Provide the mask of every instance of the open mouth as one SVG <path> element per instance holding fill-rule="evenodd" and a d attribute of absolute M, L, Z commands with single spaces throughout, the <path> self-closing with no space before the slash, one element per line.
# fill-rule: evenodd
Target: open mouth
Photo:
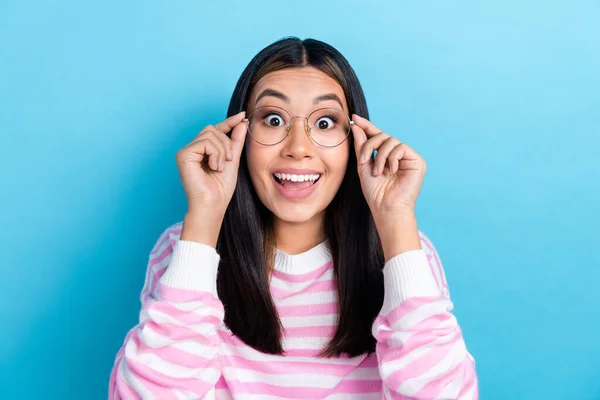
<path fill-rule="evenodd" d="M 301 190 L 312 186 L 321 178 L 321 174 L 310 174 L 300 175 L 292 174 L 274 173 L 273 176 L 276 182 L 280 185 L 287 189 L 292 190 Z"/>

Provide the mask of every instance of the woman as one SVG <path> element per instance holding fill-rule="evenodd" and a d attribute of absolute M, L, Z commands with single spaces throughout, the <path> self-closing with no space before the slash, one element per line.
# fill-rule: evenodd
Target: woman
<path fill-rule="evenodd" d="M 376 127 L 368 119 L 366 102 L 358 79 L 345 58 L 335 48 L 314 39 L 285 38 L 260 51 L 242 73 L 232 97 L 226 121 L 205 127 L 193 141 L 178 152 L 176 159 L 189 206 L 183 221 L 168 228 L 159 238 L 150 254 L 145 284 L 141 294 L 140 323 L 129 331 L 116 357 L 109 388 L 110 399 L 381 399 L 477 399 L 478 386 L 473 357 L 469 354 L 454 316 L 441 263 L 432 242 L 418 230 L 414 207 L 425 173 L 426 163 L 413 149 Z"/>

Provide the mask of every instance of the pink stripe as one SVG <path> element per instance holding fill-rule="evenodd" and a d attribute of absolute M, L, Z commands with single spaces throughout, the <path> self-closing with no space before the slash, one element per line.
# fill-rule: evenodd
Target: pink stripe
<path fill-rule="evenodd" d="M 206 306 L 211 308 L 222 309 L 222 302 L 211 293 L 203 291 L 188 290 L 170 287 L 158 282 L 156 288 L 156 294 L 164 300 L 176 302 L 187 302 L 200 301 L 206 303 Z"/>
<path fill-rule="evenodd" d="M 115 388 L 118 395 L 114 397 L 114 389 L 109 394 L 109 400 L 134 400 L 132 399 L 138 400 L 138 399 L 142 400 L 141 396 L 135 391 L 131 387 L 121 375 L 120 373 L 116 373 L 115 380 Z"/>
<path fill-rule="evenodd" d="M 428 262 L 429 267 L 432 275 L 436 282 L 437 287 L 441 289 L 442 288 L 442 284 L 440 281 L 440 279 L 436 273 L 436 269 L 435 262 L 432 255 L 430 254 L 426 254 Z"/>
<path fill-rule="evenodd" d="M 167 247 L 160 255 L 156 255 L 155 253 L 151 253 L 150 260 L 147 267 L 145 285 L 140 296 L 142 302 L 147 301 L 154 289 L 156 283 L 160 278 L 166 269 L 166 266 L 163 267 L 156 271 L 155 270 L 155 266 L 163 260 L 163 259 L 171 254 L 173 249 L 171 247 Z"/>
<path fill-rule="evenodd" d="M 299 357 L 316 358 L 322 350 L 321 348 L 317 349 L 285 349 L 284 355 L 286 356 L 293 357 Z"/>
<path fill-rule="evenodd" d="M 428 330 L 433 328 L 435 326 L 430 326 L 429 321 L 440 323 L 446 321 L 450 316 L 450 314 L 446 312 L 441 312 L 427 317 L 416 325 L 415 327 L 403 327 L 403 330 L 417 331 L 422 330 Z M 403 317 L 407 315 L 406 313 L 402 314 L 398 313 L 390 313 L 390 316 L 388 316 L 388 321 L 393 328 Z M 437 300 L 441 298 L 437 298 L 432 301 L 430 299 L 430 304 Z M 440 311 L 443 311 L 442 307 L 440 307 Z M 421 317 L 425 317 L 426 315 L 421 315 Z"/>
<path fill-rule="evenodd" d="M 271 292 L 274 298 L 279 300 L 287 298 L 292 296 L 329 292 L 333 291 L 337 289 L 337 285 L 335 280 L 328 280 L 324 281 L 319 281 L 312 284 L 305 289 L 301 291 L 297 292 L 292 292 L 285 290 L 272 286 L 271 288 Z"/>
<path fill-rule="evenodd" d="M 215 356 L 213 357 L 204 357 L 200 355 L 191 354 L 173 347 L 163 347 L 155 348 L 146 346 L 142 343 L 137 335 L 132 338 L 138 349 L 138 354 L 140 355 L 150 353 L 157 356 L 163 360 L 176 365 L 192 369 L 203 368 L 212 368 L 219 369 L 219 364 L 216 355 L 218 354 L 218 348 L 217 346 L 205 348 L 207 351 L 211 351 Z"/>
<path fill-rule="evenodd" d="M 448 371 L 443 375 L 436 379 L 430 381 L 425 385 L 416 393 L 419 398 L 439 398 L 443 396 L 444 390 L 451 382 L 456 380 L 458 373 L 465 367 L 461 362 L 452 369 L 453 370 Z"/>
<path fill-rule="evenodd" d="M 393 334 L 399 330 L 407 332 L 415 332 L 415 334 L 411 336 L 401 345 L 404 352 L 411 351 L 414 347 L 419 347 L 435 340 L 441 337 L 449 335 L 456 334 L 456 327 L 439 328 L 440 324 L 454 317 L 448 314 L 437 314 L 426 319 L 411 327 L 403 328 L 391 328 L 387 323 L 382 326 L 386 329 L 378 329 L 376 335 L 378 341 L 386 342 L 393 339 Z M 460 330 L 458 330 L 458 334 L 462 337 Z"/>
<path fill-rule="evenodd" d="M 332 337 L 338 327 L 334 325 L 332 326 L 318 326 L 296 327 L 289 327 L 284 329 L 284 335 L 288 338 L 295 338 L 316 337 L 320 338 L 325 337 Z"/>
<path fill-rule="evenodd" d="M 222 321 L 222 315 L 220 319 L 218 315 L 203 315 L 202 313 L 191 311 L 182 311 L 173 306 L 169 303 L 165 302 L 151 302 L 145 308 L 148 312 L 155 311 L 165 314 L 175 319 L 183 324 L 188 324 L 190 325 L 204 323 L 208 323 L 212 324 L 216 327 L 220 325 Z M 201 307 L 198 311 L 206 312 L 206 308 L 211 308 L 207 306 L 205 307 Z M 220 311 L 218 308 L 214 311 Z"/>
<path fill-rule="evenodd" d="M 232 389 L 232 393 L 241 394 L 247 393 L 257 395 L 262 394 L 291 399 L 309 399 L 307 398 L 321 399 L 333 394 L 356 394 L 379 393 L 381 390 L 382 384 L 381 380 L 343 380 L 336 386 L 332 388 L 294 387 L 284 387 L 266 383 L 258 382 L 247 383 L 236 380 L 227 380 L 228 386 Z"/>
<path fill-rule="evenodd" d="M 442 280 L 443 287 L 447 289 L 448 287 L 442 262 L 437 251 L 435 251 L 435 249 L 433 254 L 437 265 L 440 276 Z"/>
<path fill-rule="evenodd" d="M 433 274 L 438 282 L 438 286 L 442 289 L 444 288 L 448 288 L 443 269 L 443 265 L 441 261 L 438 253 L 435 247 L 430 239 L 425 235 L 421 233 L 421 237 L 423 242 L 429 251 L 428 258 L 433 273 L 433 270 L 437 270 L 440 274 Z M 431 262 L 431 258 L 435 259 L 435 264 Z M 439 276 L 441 280 L 441 283 L 438 279 L 437 276 Z"/>
<path fill-rule="evenodd" d="M 416 378 L 427 373 L 432 368 L 438 364 L 449 354 L 453 347 L 460 338 L 455 338 L 447 343 L 439 344 L 431 347 L 429 351 L 407 364 L 403 367 L 392 372 L 385 380 L 395 384 L 390 387 L 399 387 L 406 379 Z M 384 351 L 382 346 L 380 359 L 386 363 L 393 362 L 408 356 L 411 352 L 405 352 L 401 350 L 396 352 Z"/>
<path fill-rule="evenodd" d="M 228 355 L 221 358 L 223 367 L 229 367 L 269 374 L 321 374 L 340 377 L 344 377 L 356 369 L 370 369 L 378 365 L 372 366 L 372 360 L 366 363 L 362 362 L 357 367 L 354 360 L 347 364 L 335 363 L 303 361 L 277 361 L 259 362 L 252 360 L 248 360 L 241 356 L 232 356 Z"/>
<path fill-rule="evenodd" d="M 474 395 L 473 400 L 476 400 L 478 397 L 478 384 L 477 377 L 475 373 L 475 368 L 473 360 L 472 361 L 468 355 L 463 362 L 464 369 L 463 372 L 463 384 L 464 386 L 459 394 L 459 398 L 465 395 L 469 390 L 473 389 L 473 393 Z"/>
<path fill-rule="evenodd" d="M 320 348 L 306 349 L 301 349 L 289 348 L 285 350 L 283 357 L 299 357 L 316 358 L 322 350 L 321 346 Z M 236 348 L 238 347 L 248 349 L 248 346 L 236 336 L 228 332 L 222 330 L 218 332 L 223 343 L 232 347 Z M 348 359 L 350 358 L 347 354 L 343 354 L 337 357 L 338 360 L 343 359 Z M 376 362 L 376 355 L 372 353 L 373 360 L 370 362 Z M 271 363 L 271 360 L 267 361 Z"/>
<path fill-rule="evenodd" d="M 388 312 L 387 316 L 386 316 L 388 320 L 392 320 L 395 322 L 399 319 L 408 314 L 413 312 L 417 309 L 435 302 L 440 300 L 440 296 L 421 296 L 419 297 L 412 297 L 403 302 L 399 305 Z"/>
<path fill-rule="evenodd" d="M 143 377 L 146 388 L 155 384 L 157 389 L 152 390 L 155 395 L 158 399 L 167 399 L 167 396 L 172 396 L 172 392 L 167 388 L 174 388 L 188 390 L 203 397 L 213 386 L 212 384 L 200 379 L 192 378 L 177 378 L 165 375 L 157 371 L 150 368 L 146 364 L 128 358 L 128 365 L 130 370 L 135 373 L 136 376 Z"/>
<path fill-rule="evenodd" d="M 288 317 L 297 317 L 310 316 L 327 315 L 336 314 L 338 311 L 336 302 L 328 302 L 330 303 L 316 304 L 309 304 L 303 305 L 303 304 L 288 306 L 281 306 L 277 308 L 279 316 L 283 318 Z"/>
<path fill-rule="evenodd" d="M 419 233 L 421 240 L 429 250 L 433 250 L 433 246 L 431 241 L 428 237 L 428 236 L 421 232 L 419 232 Z"/>
<path fill-rule="evenodd" d="M 150 266 L 153 267 L 158 264 L 162 262 L 166 258 L 173 252 L 173 247 L 169 246 L 166 246 L 160 254 L 157 254 L 152 257 L 150 261 Z"/>
<path fill-rule="evenodd" d="M 308 282 L 319 278 L 333 266 L 333 262 L 328 262 L 315 270 L 307 273 L 301 274 L 291 274 L 283 272 L 276 270 L 273 271 L 272 275 L 277 278 L 284 281 L 296 283 Z"/>
<path fill-rule="evenodd" d="M 153 321 L 149 321 L 144 324 L 144 329 L 150 329 L 159 335 L 163 336 L 175 341 L 194 341 L 206 346 L 219 346 L 219 338 L 216 329 L 209 334 L 192 329 L 188 327 L 184 327 L 170 323 L 163 322 L 159 324 Z"/>
<path fill-rule="evenodd" d="M 215 389 L 218 390 L 229 389 L 229 388 L 226 381 L 225 382 L 225 378 L 221 375 L 215 386 Z"/>
<path fill-rule="evenodd" d="M 148 301 L 148 300 L 152 294 L 156 295 L 156 285 L 160 279 L 164 274 L 166 271 L 168 267 L 168 265 L 161 268 L 151 272 L 152 276 L 152 278 L 151 285 L 149 285 L 148 292 L 144 295 L 142 300 L 143 302 Z"/>
<path fill-rule="evenodd" d="M 153 249 L 150 253 L 150 255 L 155 255 L 164 245 L 169 239 L 170 241 L 170 235 L 168 229 L 167 231 L 163 233 L 155 245 Z"/>

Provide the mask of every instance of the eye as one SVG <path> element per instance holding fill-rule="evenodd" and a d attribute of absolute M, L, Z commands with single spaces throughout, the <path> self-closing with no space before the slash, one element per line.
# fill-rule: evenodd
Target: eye
<path fill-rule="evenodd" d="M 285 123 L 283 118 L 278 114 L 274 113 L 269 113 L 271 114 L 266 115 L 263 120 L 264 120 L 265 124 L 271 127 L 279 127 L 284 126 Z"/>
<path fill-rule="evenodd" d="M 330 129 L 334 126 L 338 119 L 334 116 L 330 115 L 328 116 L 323 116 L 318 119 L 315 124 L 316 127 L 321 130 L 325 130 Z"/>

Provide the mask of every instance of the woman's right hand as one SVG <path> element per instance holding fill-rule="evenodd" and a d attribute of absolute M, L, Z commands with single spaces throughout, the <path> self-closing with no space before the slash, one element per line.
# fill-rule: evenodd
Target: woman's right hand
<path fill-rule="evenodd" d="M 247 126 L 244 120 L 245 112 L 240 112 L 215 125 L 208 125 L 187 145 L 177 152 L 176 158 L 180 176 L 188 202 L 188 213 L 196 213 L 200 214 L 208 212 L 213 215 L 224 215 L 237 183 L 237 177 L 241 153 L 244 146 Z M 232 130 L 231 137 L 226 136 Z"/>

